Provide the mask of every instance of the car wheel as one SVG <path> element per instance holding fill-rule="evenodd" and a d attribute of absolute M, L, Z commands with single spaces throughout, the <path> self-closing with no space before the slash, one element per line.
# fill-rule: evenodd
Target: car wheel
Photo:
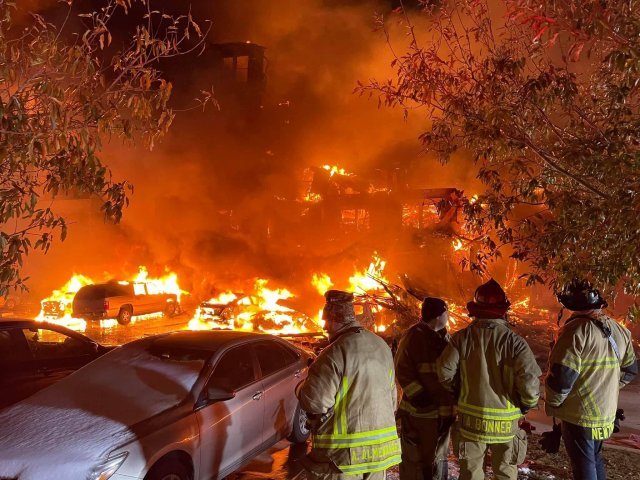
<path fill-rule="evenodd" d="M 174 460 L 162 460 L 154 466 L 145 477 L 145 480 L 192 480 L 192 475 L 188 468 L 181 462 Z"/>
<path fill-rule="evenodd" d="M 288 439 L 291 443 L 302 443 L 306 442 L 309 436 L 310 432 L 307 426 L 307 416 L 305 411 L 298 405 L 295 412 L 293 420 L 293 427 Z"/>
<path fill-rule="evenodd" d="M 132 314 L 132 309 L 129 307 L 121 307 L 118 314 L 117 319 L 117 320 L 120 325 L 127 325 L 131 322 Z"/>
<path fill-rule="evenodd" d="M 167 305 L 165 306 L 164 315 L 167 317 L 173 317 L 176 313 L 177 308 L 175 302 L 167 302 Z"/>

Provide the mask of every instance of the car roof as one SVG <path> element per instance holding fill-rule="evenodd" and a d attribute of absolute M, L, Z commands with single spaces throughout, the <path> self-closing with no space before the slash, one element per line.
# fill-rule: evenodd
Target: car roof
<path fill-rule="evenodd" d="M 58 325 L 48 323 L 34 320 L 27 319 L 7 318 L 0 318 L 0 328 L 11 328 L 20 327 L 29 328 L 35 326 L 43 326 L 48 327 L 52 326 L 58 328 L 65 328 Z"/>
<path fill-rule="evenodd" d="M 45 328 L 64 333 L 70 336 L 75 337 L 82 338 L 88 341 L 93 341 L 84 335 L 61 325 L 53 323 L 27 319 L 5 318 L 0 318 L 0 330 L 10 328 L 23 328 L 32 329 L 34 328 L 41 329 Z"/>
<path fill-rule="evenodd" d="M 219 350 L 222 347 L 243 343 L 250 340 L 273 339 L 277 337 L 267 334 L 251 332 L 228 330 L 218 330 L 190 331 L 186 330 L 173 332 L 167 334 L 161 335 L 153 341 L 154 347 L 165 348 L 183 348 L 214 352 Z"/>

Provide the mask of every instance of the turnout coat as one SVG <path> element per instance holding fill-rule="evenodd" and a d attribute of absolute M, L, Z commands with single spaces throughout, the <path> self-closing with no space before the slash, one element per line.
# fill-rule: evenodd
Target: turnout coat
<path fill-rule="evenodd" d="M 458 414 L 461 436 L 466 440 L 492 444 L 510 442 L 518 432 L 518 421 L 527 410 L 538 405 L 541 371 L 530 348 L 523 338 L 513 332 L 505 319 L 481 319 L 477 318 L 468 327 L 455 333 L 438 361 L 438 375 L 442 384 L 451 391 L 458 392 Z"/>
<path fill-rule="evenodd" d="M 394 412 L 397 400 L 393 361 L 390 349 L 382 339 L 370 331 L 354 325 L 344 331 L 327 347 L 320 354 L 310 368 L 308 376 L 298 391 L 298 397 L 302 408 L 313 417 L 322 419 L 312 431 L 312 450 L 304 466 L 320 473 L 342 473 L 346 475 L 361 475 L 365 473 L 381 471 L 400 463 L 400 444 L 397 432 Z"/>
<path fill-rule="evenodd" d="M 631 381 L 639 372 L 629 330 L 603 314 L 593 312 L 585 315 L 575 314 L 569 318 L 559 332 L 557 340 L 550 354 L 549 369 L 545 382 L 545 408 L 548 415 L 554 416 L 572 424 L 591 429 L 593 439 L 606 439 L 612 434 L 618 401 L 619 390 Z M 613 343 L 607 337 L 607 333 L 612 337 Z"/>

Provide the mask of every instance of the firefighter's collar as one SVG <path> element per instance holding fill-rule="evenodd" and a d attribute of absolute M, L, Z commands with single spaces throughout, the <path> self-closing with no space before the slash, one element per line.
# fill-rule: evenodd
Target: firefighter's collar
<path fill-rule="evenodd" d="M 495 328 L 495 324 L 499 324 L 509 326 L 510 324 L 508 320 L 504 318 L 476 318 L 470 323 L 479 325 L 485 323 L 483 324 L 487 324 L 487 328 Z"/>

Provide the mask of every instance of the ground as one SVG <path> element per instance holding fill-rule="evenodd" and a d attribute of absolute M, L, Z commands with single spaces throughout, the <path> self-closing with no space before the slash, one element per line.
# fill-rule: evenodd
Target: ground
<path fill-rule="evenodd" d="M 241 471 L 226 480 L 289 479 L 306 480 L 307 476 L 296 461 L 305 453 L 300 448 L 290 450 L 286 442 L 282 442 L 269 452 L 259 457 Z M 541 437 L 537 434 L 532 434 L 529 439 L 529 444 L 526 464 L 520 466 L 518 480 L 571 480 L 571 476 L 569 460 L 563 446 L 558 454 L 548 454 L 541 449 L 538 443 Z M 604 452 L 608 480 L 640 480 L 640 451 L 606 446 Z M 457 480 L 459 472 L 457 461 L 453 455 L 450 458 L 450 480 Z M 397 467 L 387 472 L 387 480 L 400 480 Z M 486 479 L 492 478 L 490 467 L 488 467 Z"/>

